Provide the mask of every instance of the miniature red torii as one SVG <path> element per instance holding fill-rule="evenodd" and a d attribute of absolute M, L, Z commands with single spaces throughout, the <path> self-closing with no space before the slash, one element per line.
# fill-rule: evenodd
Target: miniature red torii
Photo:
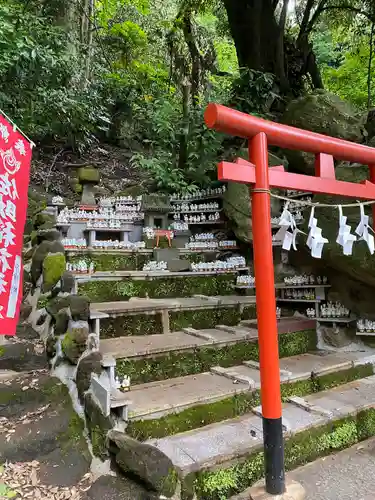
<path fill-rule="evenodd" d="M 269 494 L 278 495 L 285 491 L 285 483 L 279 360 L 271 223 L 270 187 L 307 191 L 315 193 L 336 195 L 358 199 L 375 200 L 375 149 L 362 145 L 285 125 L 275 123 L 212 103 L 208 105 L 205 114 L 205 121 L 208 127 L 232 135 L 249 139 L 249 161 L 237 159 L 235 163 L 221 162 L 218 167 L 218 178 L 222 181 L 234 181 L 251 185 L 253 242 L 260 367 L 266 490 Z M 286 172 L 283 166 L 268 167 L 268 148 L 271 145 L 315 154 L 315 176 L 297 174 Z M 334 159 L 338 159 L 368 165 L 370 180 L 358 184 L 335 179 Z M 375 221 L 375 205 L 372 206 L 373 225 Z"/>

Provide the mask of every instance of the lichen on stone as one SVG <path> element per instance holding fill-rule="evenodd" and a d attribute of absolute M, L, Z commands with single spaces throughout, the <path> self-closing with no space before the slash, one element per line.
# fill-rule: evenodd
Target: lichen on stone
<path fill-rule="evenodd" d="M 43 261 L 43 291 L 50 291 L 58 282 L 65 271 L 66 267 L 66 261 L 64 253 L 50 253 L 46 255 Z"/>

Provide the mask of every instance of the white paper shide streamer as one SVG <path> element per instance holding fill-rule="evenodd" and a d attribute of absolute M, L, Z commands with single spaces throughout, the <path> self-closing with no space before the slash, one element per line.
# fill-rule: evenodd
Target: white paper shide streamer
<path fill-rule="evenodd" d="M 296 237 L 298 233 L 303 232 L 297 229 L 296 222 L 292 214 L 288 209 L 289 202 L 287 202 L 284 208 L 280 218 L 279 223 L 280 228 L 276 234 L 274 238 L 278 241 L 282 241 L 282 249 L 289 251 L 293 245 L 293 250 L 297 250 L 296 243 Z"/>
<path fill-rule="evenodd" d="M 317 220 L 314 215 L 314 211 L 315 207 L 312 207 L 309 222 L 309 232 L 306 244 L 310 248 L 311 252 L 311 256 L 315 258 L 321 258 L 323 249 L 325 243 L 328 243 L 328 239 L 324 238 L 322 235 L 322 229 L 317 226 Z"/>
<path fill-rule="evenodd" d="M 374 242 L 374 236 L 369 231 L 373 232 L 372 228 L 369 225 L 369 216 L 365 215 L 363 203 L 359 203 L 360 211 L 360 222 L 357 227 L 355 232 L 359 237 L 359 241 L 366 241 L 370 254 L 373 255 L 375 247 Z"/>
<path fill-rule="evenodd" d="M 339 214 L 339 232 L 336 241 L 343 249 L 343 254 L 348 256 L 352 254 L 353 248 L 353 244 L 357 239 L 356 235 L 351 234 L 351 226 L 347 224 L 347 217 L 343 215 L 342 206 L 340 205 L 338 206 Z"/>

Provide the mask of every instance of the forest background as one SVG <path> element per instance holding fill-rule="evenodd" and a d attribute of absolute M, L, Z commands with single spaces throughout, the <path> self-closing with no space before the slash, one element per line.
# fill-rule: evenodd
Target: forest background
<path fill-rule="evenodd" d="M 122 191 L 126 188 L 183 192 L 206 186 L 216 178 L 216 160 L 231 155 L 243 145 L 206 129 L 202 118 L 207 102 L 214 101 L 254 114 L 279 121 L 291 100 L 323 89 L 347 101 L 358 115 L 371 115 L 375 102 L 375 2 L 368 0 L 67 0 L 3 0 L 0 5 L 0 106 L 36 143 L 32 172 L 32 185 L 41 191 L 63 195 L 74 190 L 75 179 L 68 173 L 77 165 L 96 164 L 105 172 L 104 192 Z"/>

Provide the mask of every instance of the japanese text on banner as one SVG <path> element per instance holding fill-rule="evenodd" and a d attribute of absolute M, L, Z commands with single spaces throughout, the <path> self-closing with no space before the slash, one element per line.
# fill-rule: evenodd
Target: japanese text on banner
<path fill-rule="evenodd" d="M 19 133 L 17 129 L 0 114 L 0 335 L 15 335 L 22 295 L 22 279 L 23 271 L 21 258 L 22 254 L 24 228 L 26 217 L 31 157 L 32 148 L 30 143 Z"/>

